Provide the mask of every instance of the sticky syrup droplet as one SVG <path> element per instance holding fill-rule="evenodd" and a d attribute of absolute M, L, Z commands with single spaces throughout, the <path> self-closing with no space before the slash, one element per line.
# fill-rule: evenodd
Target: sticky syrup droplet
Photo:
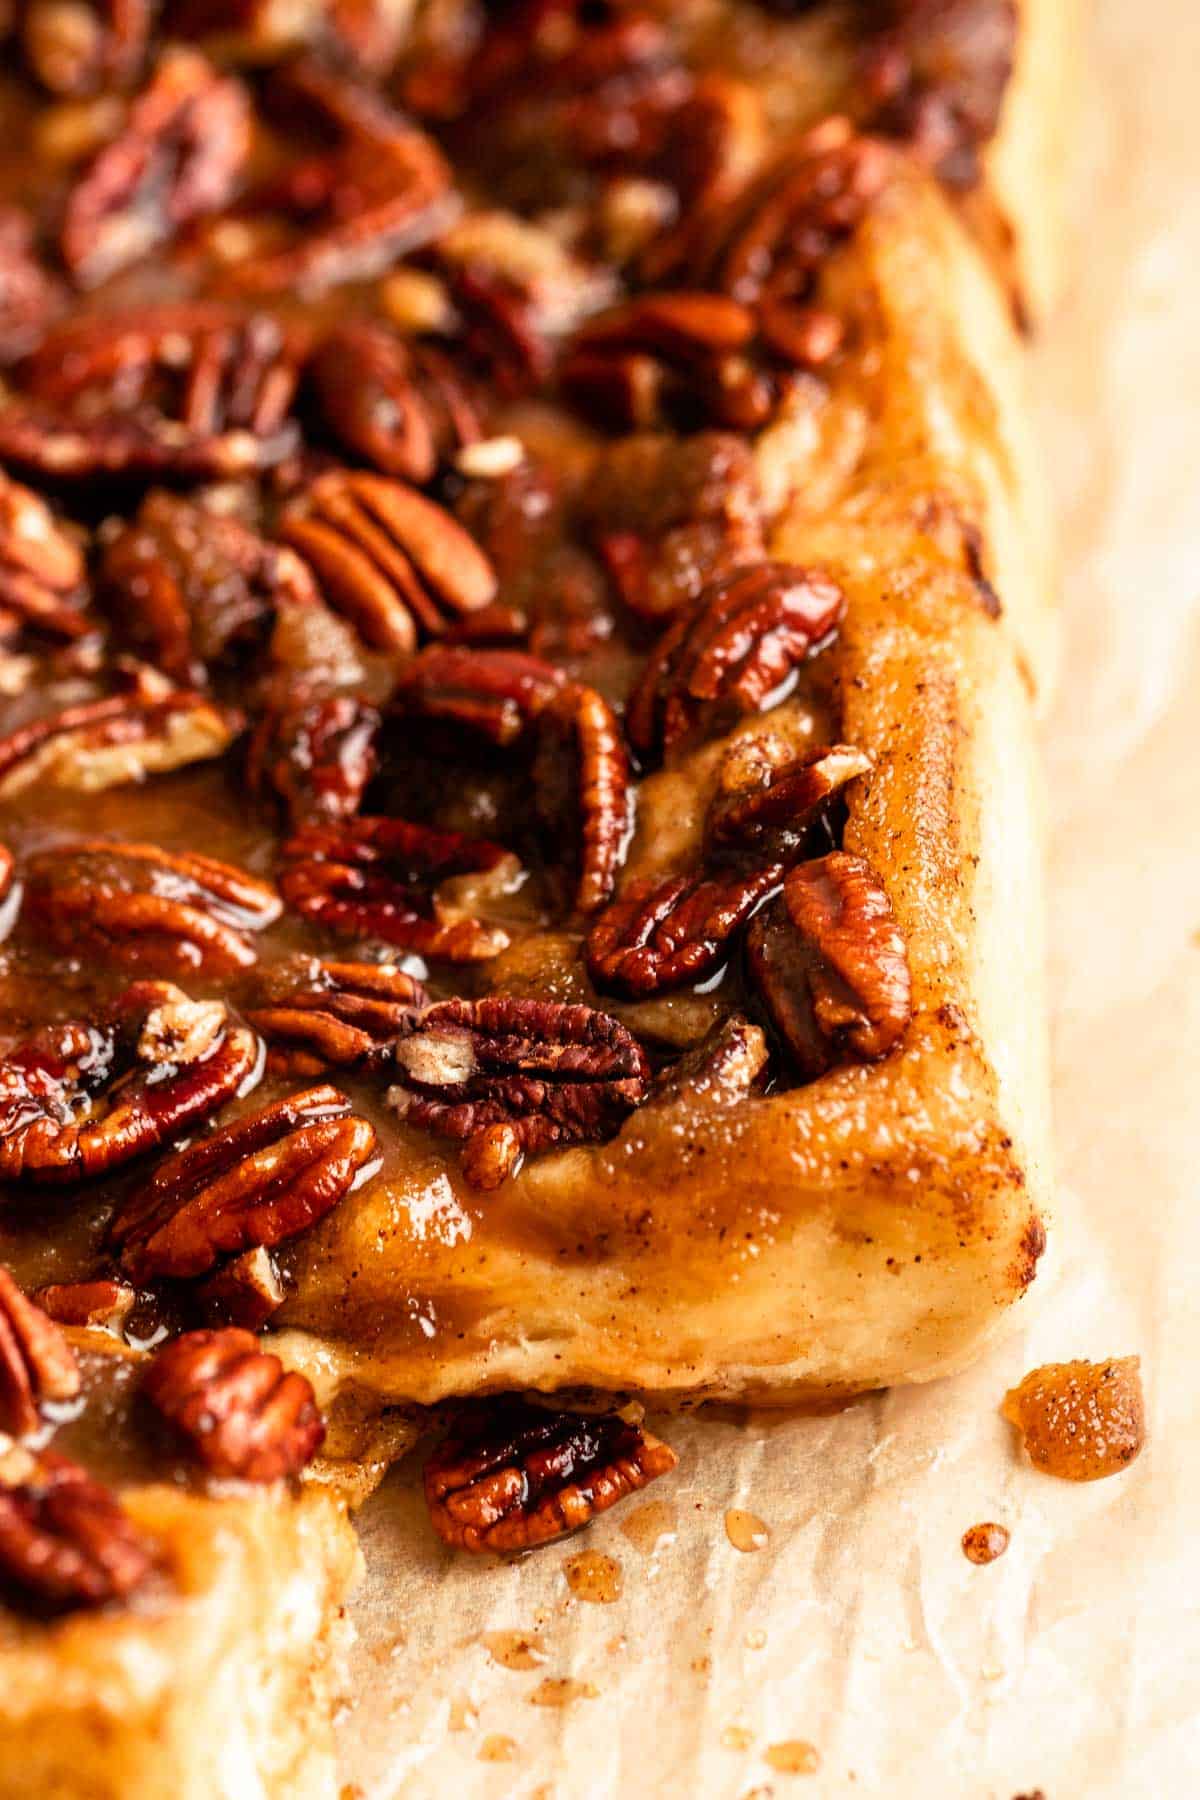
<path fill-rule="evenodd" d="M 621 1530 L 628 1540 L 642 1553 L 648 1555 L 675 1540 L 678 1531 L 676 1510 L 672 1502 L 652 1501 L 638 1508 L 621 1521 Z"/>
<path fill-rule="evenodd" d="M 993 1522 L 982 1522 L 971 1527 L 964 1533 L 961 1541 L 963 1553 L 971 1563 L 985 1566 L 1004 1554 L 1010 1542 L 1010 1533 L 1004 1525 Z"/>
<path fill-rule="evenodd" d="M 1001 1410 L 1021 1434 L 1025 1449 L 1033 1465 L 1049 1474 L 1077 1482 L 1101 1479 L 1123 1471 L 1139 1454 L 1145 1441 L 1145 1417 L 1138 1356 L 1101 1362 L 1076 1361 L 1041 1366 L 1030 1373 L 1006 1395 Z"/>
<path fill-rule="evenodd" d="M 451 1699 L 448 1718 L 448 1730 L 454 1734 L 473 1730 L 478 1722 L 478 1710 L 470 1698 L 463 1695 L 457 1695 Z"/>
<path fill-rule="evenodd" d="M 600 1604 L 611 1604 L 619 1598 L 623 1588 L 623 1575 L 620 1563 L 614 1558 L 598 1551 L 588 1550 L 571 1557 L 564 1566 L 565 1576 L 573 1594 L 580 1600 Z"/>
<path fill-rule="evenodd" d="M 547 1654 L 541 1639 L 535 1634 L 513 1630 L 486 1632 L 481 1640 L 494 1661 L 507 1669 L 515 1671 L 527 1671 L 542 1666 L 547 1661 Z"/>
<path fill-rule="evenodd" d="M 738 1751 L 744 1751 L 750 1748 L 753 1742 L 753 1733 L 748 1729 L 741 1726 L 728 1726 L 721 1734 L 721 1744 L 728 1749 Z"/>
<path fill-rule="evenodd" d="M 803 1740 L 787 1740 L 768 1747 L 764 1754 L 764 1759 L 775 1772 L 793 1774 L 812 1774 L 818 1771 L 821 1765 L 820 1754 L 812 1744 Z"/>
<path fill-rule="evenodd" d="M 770 1539 L 770 1530 L 765 1521 L 751 1512 L 736 1508 L 727 1510 L 724 1516 L 726 1534 L 730 1543 L 740 1552 L 749 1553 L 762 1550 Z"/>
<path fill-rule="evenodd" d="M 487 1762 L 506 1762 L 514 1759 L 517 1749 L 516 1741 L 512 1738 L 501 1734 L 493 1734 L 484 1738 L 479 1748 L 478 1759 Z"/>
<path fill-rule="evenodd" d="M 531 1704 L 552 1708 L 562 1708 L 582 1699 L 596 1698 L 598 1689 L 589 1681 L 563 1677 L 564 1678 L 545 1678 L 529 1696 Z"/>

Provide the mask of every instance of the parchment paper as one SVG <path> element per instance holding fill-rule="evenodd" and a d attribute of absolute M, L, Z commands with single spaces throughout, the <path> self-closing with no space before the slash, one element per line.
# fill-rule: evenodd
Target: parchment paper
<path fill-rule="evenodd" d="M 371 1799 L 458 1800 L 875 1795 L 1007 1800 L 1040 1787 L 1048 1800 L 1156 1800 L 1200 1793 L 1200 1610 L 1195 1531 L 1200 1264 L 1196 1073 L 1200 1066 L 1200 901 L 1195 842 L 1200 810 L 1200 480 L 1200 333 L 1195 325 L 1200 246 L 1200 15 L 1190 0 L 1101 0 L 1095 20 L 1093 106 L 1085 131 L 1076 291 L 1038 356 L 1038 407 L 1062 521 L 1068 630 L 1061 697 L 1045 733 L 1051 812 L 1050 886 L 1060 1208 L 1055 1261 L 1012 1337 L 963 1378 L 870 1399 L 827 1419 L 674 1419 L 662 1428 L 682 1457 L 678 1475 L 599 1521 L 585 1537 L 511 1565 L 451 1557 L 432 1541 L 412 1469 L 399 1469 L 361 1518 L 369 1574 L 356 1605 L 355 1704 L 342 1723 L 348 1777 Z M 1130 1472 L 1090 1487 L 1058 1483 L 1022 1465 L 996 1408 L 1006 1388 L 1041 1361 L 1136 1353 L 1142 1354 L 1152 1441 Z M 615 1604 L 586 1604 L 570 1594 L 563 1568 L 583 1547 L 617 1559 L 625 1589 Z M 545 1663 L 520 1672 L 496 1663 L 480 1634 L 501 1629 L 539 1634 Z M 674 1508 L 675 1533 L 651 1552 L 631 1542 L 621 1523 L 651 1500 Z M 1012 1531 L 1009 1552 L 988 1567 L 971 1566 L 959 1547 L 964 1529 L 990 1519 Z M 727 1539 L 722 1515 L 746 1507 L 770 1526 L 766 1548 L 743 1555 Z M 767 1752 L 796 1739 L 815 1745 L 821 1768 L 808 1776 L 773 1769 Z M 570 1677 L 597 1690 L 557 1709 L 530 1702 L 544 1678 Z"/>

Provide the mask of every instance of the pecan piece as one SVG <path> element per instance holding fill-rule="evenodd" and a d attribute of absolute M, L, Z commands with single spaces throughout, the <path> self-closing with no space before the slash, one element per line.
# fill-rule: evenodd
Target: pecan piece
<path fill-rule="evenodd" d="M 748 966 L 772 1022 L 804 1078 L 813 1079 L 842 1060 L 875 1061 L 888 1053 L 902 1038 L 912 1013 L 911 979 L 905 944 L 883 886 L 863 858 L 839 851 L 791 870 L 778 900 L 752 924 L 748 938 Z"/>
<path fill-rule="evenodd" d="M 23 48 L 26 59 L 42 85 L 53 93 L 75 97 L 122 85 L 135 74 L 144 56 L 151 29 L 153 8 L 150 0 L 29 0 L 23 19 Z"/>
<path fill-rule="evenodd" d="M 81 542 L 60 524 L 42 497 L 0 474 L 0 640 L 27 630 L 70 640 L 82 635 L 90 628 L 86 612 L 86 566 Z"/>
<path fill-rule="evenodd" d="M 328 1066 L 349 1066 L 380 1061 L 428 1003 L 422 984 L 395 963 L 304 961 L 297 969 L 270 972 L 262 1002 L 247 1012 L 248 1020 L 273 1047 L 273 1060 L 296 1073 L 314 1074 Z"/>
<path fill-rule="evenodd" d="M 280 604 L 317 602 L 318 594 L 311 573 L 292 549 L 268 542 L 235 517 L 218 513 L 164 489 L 147 494 L 135 518 L 107 537 L 100 568 L 99 594 L 121 639 L 173 679 L 191 687 L 205 684 L 209 668 L 263 643 Z"/>
<path fill-rule="evenodd" d="M 220 1267 L 197 1288 L 196 1295 L 206 1318 L 213 1324 L 242 1326 L 246 1330 L 257 1331 L 269 1320 L 284 1302 L 285 1290 L 270 1252 L 260 1246 L 237 1257 Z"/>
<path fill-rule="evenodd" d="M 228 1327 L 218 1330 L 196 1330 L 181 1335 L 158 1352 L 142 1380 L 142 1392 L 212 1474 L 263 1484 L 296 1474 L 312 1459 L 324 1440 L 325 1430 L 310 1383 L 300 1373 L 285 1372 L 279 1358 L 262 1349 L 250 1330 Z"/>
<path fill-rule="evenodd" d="M 132 1281 L 191 1278 L 205 1274 L 221 1260 L 258 1247 L 269 1248 L 310 1228 L 367 1175 L 376 1155 L 376 1133 L 367 1121 L 353 1114 L 344 1095 L 324 1084 L 293 1095 L 218 1130 L 167 1158 L 111 1222 L 109 1240 Z"/>
<path fill-rule="evenodd" d="M 222 755 L 236 736 L 238 717 L 199 693 L 142 683 L 141 690 L 74 705 L 21 726 L 0 741 L 0 799 L 8 799 L 39 783 L 90 793 L 150 776 Z"/>
<path fill-rule="evenodd" d="M 705 848 L 710 855 L 748 852 L 780 862 L 790 863 L 807 853 L 814 828 L 828 812 L 831 801 L 850 783 L 871 771 L 873 758 L 853 746 L 835 744 L 814 747 L 799 753 L 785 743 L 767 738 L 747 738 L 735 744 L 725 758 L 705 822 Z"/>
<path fill-rule="evenodd" d="M 35 247 L 33 224 L 28 214 L 16 206 L 0 205 L 0 367 L 17 361 L 32 348 L 65 304 L 65 287 L 44 266 Z"/>
<path fill-rule="evenodd" d="M 656 1080 L 652 1098 L 657 1102 L 676 1102 L 683 1099 L 706 1106 L 737 1104 L 756 1087 L 767 1065 L 769 1052 L 763 1030 L 742 1017 L 732 1016 L 717 1023 L 693 1049 L 688 1051 Z"/>
<path fill-rule="evenodd" d="M 451 1000 L 432 1006 L 415 1020 L 394 1047 L 399 1081 L 388 1093 L 389 1104 L 412 1124 L 464 1142 L 464 1174 L 474 1187 L 494 1189 L 518 1169 L 523 1157 L 551 1148 L 609 1138 L 647 1094 L 648 1065 L 640 1045 L 616 1019 L 589 1007 L 549 1001 L 493 996 L 476 1001 Z"/>
<path fill-rule="evenodd" d="M 0 1432 L 17 1439 L 37 1430 L 40 1423 L 40 1405 L 43 1401 L 68 1399 L 79 1393 L 80 1379 L 76 1358 L 55 1322 L 37 1305 L 27 1298 L 4 1266 L 0 1264 Z"/>
<path fill-rule="evenodd" d="M 248 933 L 263 929 L 278 917 L 283 906 L 275 890 L 234 866 L 193 852 L 170 853 L 154 845 L 99 839 L 72 841 L 34 855 L 27 865 L 22 921 L 41 941 L 61 951 L 77 953 L 84 947 L 133 970 L 149 973 L 229 975 L 254 965 L 258 957 Z"/>
<path fill-rule="evenodd" d="M 317 478 L 298 505 L 285 514 L 279 533 L 312 565 L 331 604 L 349 618 L 366 644 L 375 648 L 406 653 L 414 650 L 418 636 L 440 636 L 452 621 L 483 609 L 496 597 L 494 569 L 471 538 L 446 510 L 404 483 L 369 474 L 335 471 Z"/>
<path fill-rule="evenodd" d="M 629 701 L 626 726 L 634 747 L 647 754 L 659 746 L 667 752 L 703 725 L 718 725 L 740 714 L 754 713 L 782 698 L 784 685 L 804 661 L 825 645 L 844 613 L 845 597 L 839 586 L 822 572 L 769 561 L 737 572 L 705 589 L 695 613 L 677 620 L 658 642 Z"/>
<path fill-rule="evenodd" d="M 516 860 L 499 845 L 395 818 L 363 817 L 339 827 L 306 827 L 283 845 L 285 865 L 278 885 L 289 907 L 319 926 L 355 938 L 376 937 L 404 949 L 454 963 L 491 959 L 508 946 L 508 933 L 475 918 L 455 914 L 437 894 L 437 886 L 453 876 L 482 872 L 517 872 Z"/>
<path fill-rule="evenodd" d="M 257 1078 L 260 1044 L 252 1032 L 232 1022 L 222 1002 L 193 1003 L 179 989 L 166 982 L 135 982 L 94 1020 L 74 1020 L 46 1027 L 0 1061 L 0 1178 L 68 1182 L 101 1175 L 149 1151 L 203 1119 Z"/>
<path fill-rule="evenodd" d="M 507 1397 L 463 1411 L 455 1426 L 427 1461 L 422 1480 L 434 1530 L 450 1547 L 479 1552 L 529 1549 L 570 1533 L 676 1466 L 677 1458 L 667 1445 L 617 1413 L 589 1414 L 550 1411 L 522 1399 Z"/>
<path fill-rule="evenodd" d="M 15 1589 L 37 1611 L 59 1612 L 128 1598 L 154 1571 L 157 1556 L 113 1494 L 73 1461 L 46 1450 L 26 1479 L 15 1485 L 0 1487 L 0 1582 Z"/>
<path fill-rule="evenodd" d="M 219 75 L 204 57 L 190 49 L 174 49 L 161 54 L 147 88 L 131 103 L 124 129 L 100 151 L 75 184 L 67 200 L 60 241 L 63 260 L 78 284 L 93 286 L 141 258 L 199 216 L 216 211 L 228 201 L 251 148 L 250 100 L 240 82 Z"/>
<path fill-rule="evenodd" d="M 658 881 L 652 878 L 633 883 L 595 922 L 587 940 L 587 967 L 598 989 L 636 998 L 699 981 L 717 969 L 729 956 L 731 941 L 782 880 L 783 865 L 771 864 L 744 875 L 707 876 L 703 870 Z"/>
<path fill-rule="evenodd" d="M 449 354 L 432 346 L 407 343 L 381 323 L 361 318 L 336 327 L 320 344 L 308 367 L 308 378 L 324 419 L 341 443 L 385 474 L 420 485 L 426 482 L 461 449 L 485 438 L 482 402 Z"/>
<path fill-rule="evenodd" d="M 632 834 L 633 793 L 628 759 L 619 722 L 609 703 L 594 689 L 574 682 L 557 694 L 539 713 L 537 746 L 534 762 L 535 808 L 543 830 L 576 871 L 574 905 L 583 915 L 593 913 L 610 898 Z"/>
<path fill-rule="evenodd" d="M 378 766 L 377 738 L 381 722 L 378 710 L 354 695 L 306 695 L 302 693 L 264 712 L 252 736 L 248 756 L 248 772 L 251 788 L 260 793 L 273 792 L 284 804 L 292 829 L 319 822 L 338 822 L 354 818 Z"/>
<path fill-rule="evenodd" d="M 405 715 L 448 722 L 505 749 L 517 742 L 562 686 L 565 677 L 551 663 L 519 651 L 478 649 L 441 644 L 427 647 L 407 665 L 396 688 L 395 702 Z"/>
<path fill-rule="evenodd" d="M 111 1278 L 98 1279 L 50 1285 L 38 1290 L 34 1298 L 45 1313 L 58 1324 L 79 1328 L 90 1327 L 118 1333 L 139 1299 L 136 1291 L 127 1284 Z"/>

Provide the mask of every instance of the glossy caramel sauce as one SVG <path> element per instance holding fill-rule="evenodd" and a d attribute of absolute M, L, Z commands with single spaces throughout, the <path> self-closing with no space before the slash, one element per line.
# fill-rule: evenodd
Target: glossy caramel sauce
<path fill-rule="evenodd" d="M 1002 1411 L 1019 1433 L 1025 1450 L 1036 1469 L 1072 1481 L 1098 1480 L 1122 1472 L 1141 1453 L 1145 1440 L 1145 1413 L 1138 1357 L 1099 1362 L 1078 1361 L 1045 1365 L 1031 1372 L 1005 1396 Z"/>
<path fill-rule="evenodd" d="M 502 1667 L 514 1671 L 528 1671 L 545 1664 L 548 1654 L 542 1639 L 534 1634 L 513 1630 L 485 1632 L 480 1639 L 493 1661 Z"/>
<path fill-rule="evenodd" d="M 724 1525 L 727 1538 L 734 1548 L 743 1553 L 753 1553 L 764 1549 L 770 1541 L 770 1527 L 757 1515 L 743 1509 L 728 1509 L 724 1516 Z"/>
<path fill-rule="evenodd" d="M 644 1555 L 649 1555 L 673 1543 L 678 1533 L 678 1519 L 676 1506 L 672 1502 L 654 1500 L 637 1507 L 621 1518 L 620 1528 L 624 1536 Z"/>
<path fill-rule="evenodd" d="M 624 1578 L 620 1563 L 614 1558 L 599 1551 L 585 1550 L 569 1558 L 564 1566 L 564 1575 L 573 1596 L 582 1601 L 600 1604 L 611 1604 L 618 1600 L 623 1590 Z"/>

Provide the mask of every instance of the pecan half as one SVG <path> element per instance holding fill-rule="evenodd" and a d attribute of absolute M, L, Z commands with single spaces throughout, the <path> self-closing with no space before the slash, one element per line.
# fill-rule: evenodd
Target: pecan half
<path fill-rule="evenodd" d="M 711 855 L 747 852 L 779 862 L 791 863 L 808 852 L 814 828 L 826 814 L 831 802 L 850 783 L 871 771 L 873 758 L 851 745 L 822 745 L 800 752 L 778 740 L 766 737 L 741 739 L 730 750 L 722 764 L 718 788 L 711 801 L 705 823 L 705 850 Z"/>
<path fill-rule="evenodd" d="M 131 1286 L 110 1277 L 51 1285 L 39 1289 L 33 1298 L 50 1319 L 61 1325 L 104 1329 L 117 1334 L 137 1303 L 137 1293 Z"/>
<path fill-rule="evenodd" d="M 273 889 L 234 866 L 193 852 L 170 853 L 154 845 L 86 838 L 38 853 L 28 861 L 22 919 L 25 926 L 51 947 L 76 953 L 85 947 L 128 968 L 149 973 L 227 975 L 252 966 L 258 958 L 248 933 L 263 929 L 279 916 L 283 905 Z"/>
<path fill-rule="evenodd" d="M 87 597 L 85 560 L 81 542 L 58 522 L 43 498 L 0 473 L 0 641 L 28 630 L 68 640 L 84 635 L 90 623 L 85 611 Z"/>
<path fill-rule="evenodd" d="M 192 302 L 74 318 L 48 332 L 22 367 L 21 389 L 0 413 L 0 459 L 56 479 L 132 474 L 199 479 L 234 476 L 274 466 L 297 448 L 297 430 L 290 414 L 301 348 L 295 335 L 266 314 L 249 314 L 211 302 Z"/>
<path fill-rule="evenodd" d="M 426 482 L 462 448 L 486 436 L 483 402 L 448 352 L 429 345 L 407 343 L 381 323 L 361 318 L 336 327 L 320 344 L 308 366 L 308 379 L 326 423 L 345 447 L 384 473 L 419 485 Z"/>
<path fill-rule="evenodd" d="M 145 53 L 153 18 L 152 0 L 30 0 L 24 14 L 22 35 L 25 57 L 41 84 L 53 93 L 75 97 L 122 85 L 136 73 Z"/>
<path fill-rule="evenodd" d="M 499 845 L 395 818 L 363 817 L 339 827 L 307 827 L 285 843 L 279 888 L 290 908 L 321 927 L 355 938 L 377 937 L 399 947 L 453 963 L 491 959 L 507 947 L 509 936 L 503 929 L 455 913 L 438 897 L 437 886 L 452 876 L 517 868 L 515 859 Z"/>
<path fill-rule="evenodd" d="M 696 982 L 713 972 L 729 956 L 732 939 L 782 880 L 783 865 L 771 864 L 744 875 L 734 873 L 713 877 L 701 871 L 660 880 L 644 879 L 631 885 L 595 922 L 587 940 L 587 967 L 598 989 L 635 998 Z"/>
<path fill-rule="evenodd" d="M 521 738 L 562 686 L 564 678 L 560 670 L 544 660 L 519 651 L 479 649 L 443 644 L 428 646 L 406 666 L 395 691 L 395 704 L 407 716 L 443 721 L 480 736 L 499 747 L 508 747 Z"/>
<path fill-rule="evenodd" d="M 306 1230 L 333 1208 L 361 1180 L 376 1155 L 376 1135 L 369 1123 L 351 1112 L 349 1103 L 337 1089 L 324 1085 L 302 1091 L 220 1129 L 167 1159 L 111 1222 L 109 1240 L 118 1253 L 122 1269 L 135 1281 L 191 1278 L 205 1274 L 221 1260 L 258 1247 L 269 1248 Z"/>
<path fill-rule="evenodd" d="M 32 1473 L 17 1485 L 0 1486 L 0 1584 L 17 1590 L 23 1600 L 37 1611 L 58 1612 L 127 1599 L 154 1572 L 156 1551 L 139 1532 L 115 1497 L 78 1465 L 55 1452 L 42 1452 Z"/>
<path fill-rule="evenodd" d="M 747 946 L 749 968 L 771 1020 L 804 1078 L 811 1080 L 842 1060 L 874 1061 L 885 1055 L 901 1040 L 912 1013 L 911 979 L 904 940 L 882 885 L 864 859 L 841 851 L 800 865 L 788 874 L 781 897 L 751 925 Z"/>
<path fill-rule="evenodd" d="M 266 977 L 264 1002 L 247 1011 L 247 1019 L 273 1047 L 272 1059 L 295 1073 L 314 1074 L 327 1067 L 380 1062 L 428 1002 L 422 984 L 396 964 L 305 960 L 289 970 L 274 970 Z"/>
<path fill-rule="evenodd" d="M 0 1264 L 0 1432 L 17 1439 L 37 1430 L 40 1423 L 40 1404 L 45 1401 L 72 1398 L 80 1389 L 80 1375 L 74 1354 L 55 1322 L 25 1295 L 4 1266 Z"/>
<path fill-rule="evenodd" d="M 905 140 L 942 179 L 957 187 L 970 187 L 980 176 L 980 151 L 995 132 L 1013 66 L 1018 24 L 1016 0 L 890 0 L 871 10 L 876 27 L 866 42 L 861 60 L 861 80 L 873 127 Z"/>
<path fill-rule="evenodd" d="M 158 1352 L 142 1380 L 142 1392 L 213 1474 L 262 1484 L 296 1474 L 311 1460 L 324 1440 L 325 1430 L 309 1381 L 297 1372 L 285 1372 L 279 1358 L 263 1350 L 251 1332 L 233 1326 L 218 1330 L 196 1330 L 181 1335 Z"/>
<path fill-rule="evenodd" d="M 770 1055 L 763 1031 L 743 1017 L 732 1016 L 717 1023 L 693 1049 L 688 1051 L 656 1080 L 652 1098 L 656 1102 L 687 1100 L 700 1105 L 732 1105 L 744 1100 L 760 1081 Z"/>
<path fill-rule="evenodd" d="M 769 562 L 733 574 L 706 589 L 695 612 L 672 625 L 657 644 L 630 699 L 625 721 L 633 745 L 646 754 L 660 746 L 667 752 L 702 726 L 718 727 L 741 714 L 754 713 L 784 696 L 781 690 L 800 665 L 826 643 L 844 613 L 845 597 L 839 586 L 822 572 Z"/>
<path fill-rule="evenodd" d="M 557 694 L 539 713 L 534 768 L 535 809 L 544 833 L 575 870 L 574 905 L 583 914 L 595 912 L 611 895 L 632 834 L 633 792 L 628 758 L 619 721 L 608 702 L 594 689 L 573 682 Z"/>
<path fill-rule="evenodd" d="M 319 477 L 281 521 L 280 533 L 314 568 L 329 602 L 349 618 L 366 644 L 375 648 L 406 653 L 414 650 L 418 636 L 440 636 L 454 620 L 481 610 L 495 598 L 496 584 L 493 568 L 471 538 L 446 510 L 405 484 L 370 474 L 336 471 Z"/>
<path fill-rule="evenodd" d="M 131 103 L 123 131 L 98 154 L 73 187 L 67 200 L 60 242 L 64 262 L 79 285 L 94 285 L 139 259 L 198 217 L 220 209 L 230 197 L 251 148 L 250 99 L 239 81 L 223 77 L 196 51 L 181 48 L 163 52 L 146 89 Z"/>
<path fill-rule="evenodd" d="M 16 362 L 31 349 L 65 305 L 65 285 L 52 276 L 37 253 L 32 219 L 16 205 L 0 205 L 0 367 Z"/>
<path fill-rule="evenodd" d="M 292 549 L 268 542 L 241 521 L 162 489 L 147 494 L 135 518 L 107 537 L 100 568 L 98 589 L 119 638 L 173 679 L 190 686 L 204 685 L 210 668 L 263 643 L 280 603 L 313 603 L 319 598 L 311 573 Z"/>
<path fill-rule="evenodd" d="M 67 1182 L 100 1175 L 148 1152 L 206 1117 L 257 1077 L 259 1042 L 251 1031 L 232 1022 L 222 1002 L 192 1003 L 179 989 L 166 982 L 135 982 L 94 1020 L 74 1020 L 46 1027 L 0 1061 L 0 1178 Z"/>
<path fill-rule="evenodd" d="M 389 1104 L 413 1124 L 465 1143 L 463 1170 L 472 1185 L 486 1189 L 497 1187 L 518 1168 L 523 1157 L 546 1149 L 609 1138 L 646 1095 L 648 1066 L 640 1045 L 618 1021 L 589 1007 L 541 1000 L 492 996 L 477 1001 L 451 1000 L 429 1007 L 397 1042 L 394 1054 L 400 1081 L 388 1093 Z"/>
<path fill-rule="evenodd" d="M 302 693 L 264 712 L 253 733 L 248 754 L 248 774 L 251 788 L 258 793 L 273 792 L 283 803 L 293 830 L 312 823 L 344 821 L 355 817 L 378 766 L 377 739 L 381 722 L 378 710 L 355 695 L 306 695 Z"/>
<path fill-rule="evenodd" d="M 673 1469 L 678 1459 L 667 1445 L 616 1413 L 588 1415 L 547 1410 L 516 1397 L 505 1398 L 468 1409 L 426 1463 L 422 1480 L 434 1530 L 450 1547 L 473 1551 L 511 1551 L 531 1548 L 571 1533 L 624 1498 Z"/>
<path fill-rule="evenodd" d="M 236 736 L 239 717 L 200 694 L 163 685 L 70 706 L 20 727 L 0 741 L 0 799 L 8 799 L 37 784 L 89 792 L 144 779 L 149 776 L 222 755 Z"/>

